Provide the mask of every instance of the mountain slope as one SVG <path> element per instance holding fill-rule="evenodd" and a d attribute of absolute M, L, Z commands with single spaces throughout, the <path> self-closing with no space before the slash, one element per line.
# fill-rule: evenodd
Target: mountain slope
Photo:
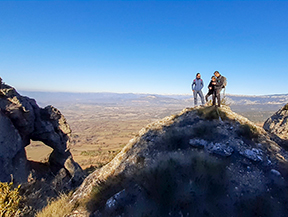
<path fill-rule="evenodd" d="M 288 200 L 287 180 L 288 176 L 287 163 L 288 153 L 276 143 L 270 139 L 270 135 L 262 128 L 258 127 L 247 119 L 231 111 L 229 107 L 223 106 L 219 110 L 213 107 L 202 108 L 184 109 L 180 114 L 171 116 L 149 125 L 140 131 L 138 136 L 131 140 L 123 149 L 110 163 L 88 176 L 80 187 L 73 195 L 71 202 L 87 200 L 87 211 L 92 216 L 242 216 L 285 216 L 288 212 L 287 204 Z"/>

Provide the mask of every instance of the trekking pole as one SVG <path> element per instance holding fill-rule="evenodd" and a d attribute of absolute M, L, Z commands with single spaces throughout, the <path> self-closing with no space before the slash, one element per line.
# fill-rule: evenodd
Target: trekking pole
<path fill-rule="evenodd" d="M 218 109 L 220 108 L 216 107 L 216 111 L 218 115 L 220 123 L 221 122 L 222 123 L 223 122 L 220 116 L 219 110 Z"/>
<path fill-rule="evenodd" d="M 227 103 L 226 102 L 226 87 L 222 88 L 224 89 L 223 94 L 223 102 L 226 106 Z"/>

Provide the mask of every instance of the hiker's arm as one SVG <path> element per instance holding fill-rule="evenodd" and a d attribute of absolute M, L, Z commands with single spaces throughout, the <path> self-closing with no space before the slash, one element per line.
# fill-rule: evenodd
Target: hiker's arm
<path fill-rule="evenodd" d="M 194 91 L 196 85 L 194 79 L 191 86 L 193 91 Z"/>
<path fill-rule="evenodd" d="M 217 84 L 214 86 L 218 87 L 222 87 L 224 83 L 224 77 L 221 77 L 220 81 L 215 83 Z"/>

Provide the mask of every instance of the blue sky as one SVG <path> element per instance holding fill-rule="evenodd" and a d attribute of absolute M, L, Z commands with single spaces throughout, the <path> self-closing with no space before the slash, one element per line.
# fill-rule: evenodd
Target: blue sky
<path fill-rule="evenodd" d="M 287 93 L 288 69 L 288 2 L 284 1 L 0 1 L 0 75 L 5 82 L 21 90 L 88 92 L 99 92 L 177 94 L 191 94 L 191 83 L 196 73 L 200 72 L 205 83 L 204 93 L 207 93 L 207 86 L 214 71 L 217 70 L 229 80 L 226 92 L 233 94 L 261 95 Z"/>

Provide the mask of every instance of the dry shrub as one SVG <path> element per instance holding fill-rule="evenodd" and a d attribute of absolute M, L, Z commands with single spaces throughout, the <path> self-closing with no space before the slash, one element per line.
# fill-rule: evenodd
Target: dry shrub
<path fill-rule="evenodd" d="M 236 132 L 238 136 L 243 137 L 247 139 L 255 139 L 259 137 L 259 134 L 256 127 L 248 124 L 244 124 L 239 127 Z"/>
<path fill-rule="evenodd" d="M 36 217 L 63 217 L 71 213 L 74 208 L 74 204 L 70 203 L 69 202 L 70 194 L 66 195 L 67 194 L 61 194 L 57 199 L 49 201 L 48 205 L 43 209 L 39 212 L 37 213 Z"/>
<path fill-rule="evenodd" d="M 8 183 L 6 182 L 4 183 L 0 182 L 0 216 L 3 217 L 8 217 L 17 216 L 20 214 L 19 203 L 21 199 L 21 195 L 20 197 L 19 192 L 20 185 L 16 188 L 13 187 L 13 182 Z"/>
<path fill-rule="evenodd" d="M 219 119 L 219 117 L 223 120 L 224 120 L 228 117 L 226 117 L 226 113 L 221 111 L 221 109 L 218 109 L 218 108 L 214 106 L 209 106 L 211 107 L 199 108 L 197 111 L 200 117 L 204 118 L 208 120 Z"/>

